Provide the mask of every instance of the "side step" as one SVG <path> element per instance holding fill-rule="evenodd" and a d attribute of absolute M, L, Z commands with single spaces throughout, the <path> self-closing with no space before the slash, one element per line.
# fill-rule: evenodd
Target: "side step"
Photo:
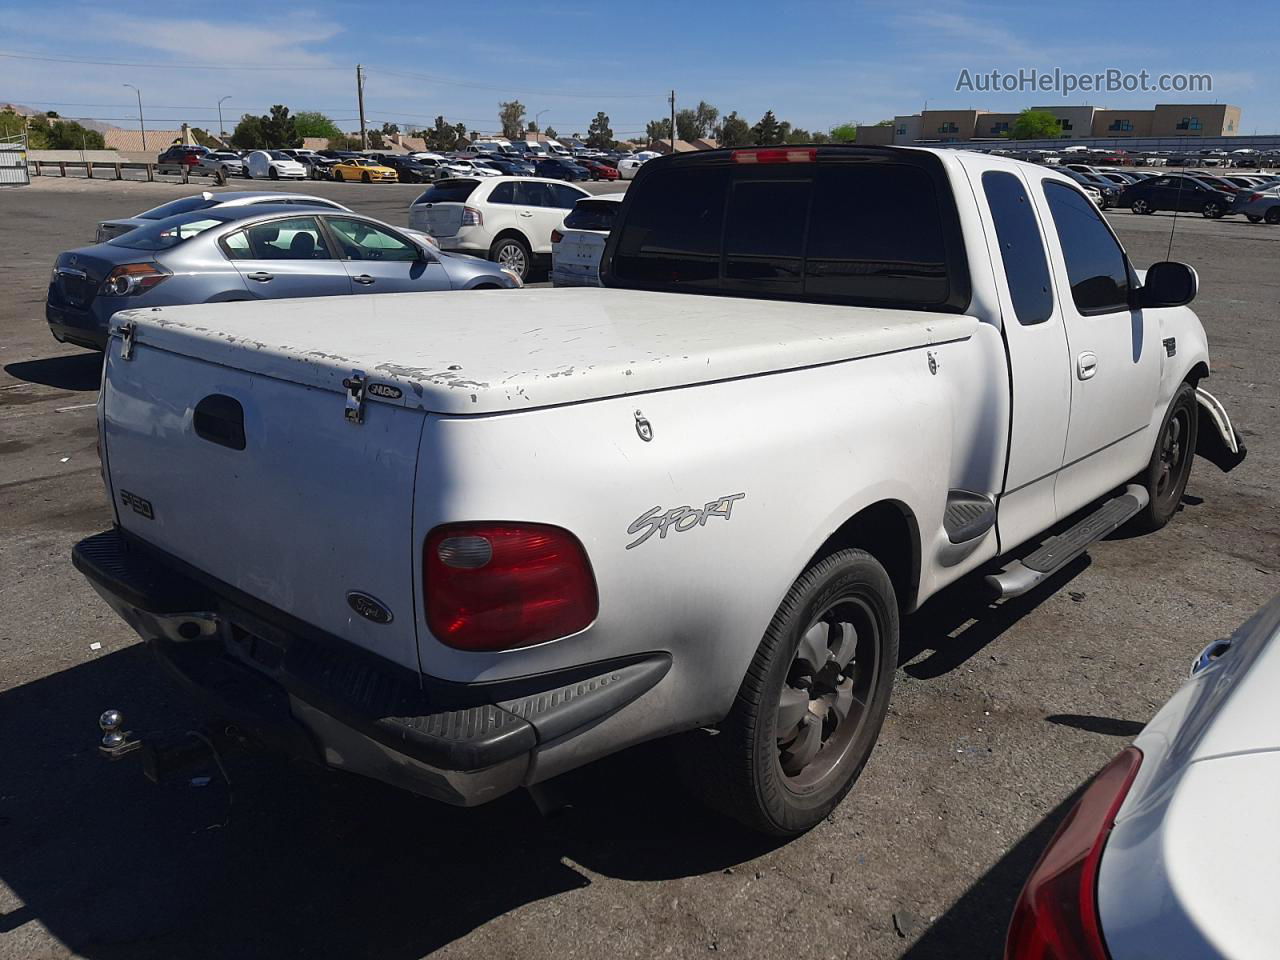
<path fill-rule="evenodd" d="M 1145 488 L 1131 483 L 1123 494 L 1108 501 L 1063 533 L 1050 538 L 1036 550 L 1019 561 L 1014 561 L 1001 572 L 986 576 L 986 582 L 1001 599 L 1018 596 L 1025 593 L 1085 551 L 1091 544 L 1111 533 L 1146 507 L 1150 498 Z"/>

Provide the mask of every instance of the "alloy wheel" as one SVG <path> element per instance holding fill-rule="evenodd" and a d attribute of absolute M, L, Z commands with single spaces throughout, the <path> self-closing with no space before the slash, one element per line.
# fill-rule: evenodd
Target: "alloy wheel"
<path fill-rule="evenodd" d="M 868 714 L 880 669 L 881 626 L 871 606 L 863 598 L 851 597 L 835 601 L 804 632 L 782 689 L 777 710 L 776 735 L 779 763 L 790 787 L 797 789 L 811 788 L 828 776 L 851 747 Z"/>

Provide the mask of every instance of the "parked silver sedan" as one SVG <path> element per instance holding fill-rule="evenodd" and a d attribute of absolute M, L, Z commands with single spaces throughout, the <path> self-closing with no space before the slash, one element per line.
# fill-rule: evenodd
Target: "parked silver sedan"
<path fill-rule="evenodd" d="M 217 150 L 204 154 L 195 164 L 192 172 L 214 175 L 221 173 L 223 181 L 232 176 L 244 177 L 244 161 L 238 154 L 228 150 Z"/>
<path fill-rule="evenodd" d="M 158 221 L 178 215 L 216 208 L 281 204 L 323 208 L 350 212 L 346 206 L 324 198 L 294 193 L 285 193 L 270 191 L 230 191 L 215 193 L 206 191 L 198 195 L 177 199 L 148 210 L 132 217 L 107 220 L 99 222 L 95 239 L 95 243 L 102 243 L 125 234 L 139 227 L 152 225 Z"/>
<path fill-rule="evenodd" d="M 1280 224 L 1280 185 L 1258 189 L 1240 191 L 1231 212 L 1244 214 L 1252 222 L 1256 223 L 1264 221 L 1269 224 Z"/>
<path fill-rule="evenodd" d="M 55 339 L 98 350 L 106 346 L 111 315 L 126 308 L 262 299 L 449 290 L 515 288 L 523 285 L 515 273 L 487 260 L 440 251 L 427 235 L 343 211 L 282 204 L 203 208 L 160 220 L 103 243 L 63 253 L 56 260 L 47 295 L 46 318 Z"/>

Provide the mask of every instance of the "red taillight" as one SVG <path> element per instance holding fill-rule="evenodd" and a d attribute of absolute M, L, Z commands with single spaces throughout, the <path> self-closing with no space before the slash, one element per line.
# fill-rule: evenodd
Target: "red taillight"
<path fill-rule="evenodd" d="M 1247 202 L 1255 202 L 1260 200 L 1264 197 L 1262 193 L 1253 193 L 1249 198 Z"/>
<path fill-rule="evenodd" d="M 483 225 L 483 214 L 479 209 L 465 205 L 462 210 L 461 221 L 461 226 L 478 226 Z"/>
<path fill-rule="evenodd" d="M 562 232 L 557 229 L 553 229 L 550 236 L 550 242 L 553 244 L 557 244 L 561 242 L 564 236 Z"/>
<path fill-rule="evenodd" d="M 527 646 L 564 637 L 587 627 L 598 614 L 598 595 L 591 567 L 581 542 L 563 528 L 539 524 L 477 522 L 439 526 L 428 535 L 424 546 L 424 585 L 427 625 L 436 638 L 448 646 L 471 651 L 495 651 Z"/>
<path fill-rule="evenodd" d="M 1100 859 L 1115 818 L 1142 763 L 1142 753 L 1135 747 L 1127 747 L 1098 774 L 1063 821 L 1026 882 L 1015 907 L 1006 942 L 1005 960 L 1109 960 L 1102 936 L 1098 915 L 1096 883 Z"/>
<path fill-rule="evenodd" d="M 752 164 L 799 162 L 813 162 L 816 158 L 816 148 L 778 148 L 776 149 L 760 149 L 738 150 L 733 151 L 731 155 L 734 162 Z"/>
<path fill-rule="evenodd" d="M 108 296 L 134 296 L 148 291 L 172 275 L 168 269 L 154 262 L 121 264 L 112 270 L 103 282 L 100 292 Z"/>

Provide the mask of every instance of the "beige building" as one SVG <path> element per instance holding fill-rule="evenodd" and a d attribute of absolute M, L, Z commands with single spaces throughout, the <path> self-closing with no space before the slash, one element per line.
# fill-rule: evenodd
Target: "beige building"
<path fill-rule="evenodd" d="M 1239 107 L 1225 104 L 1157 104 L 1152 113 L 1152 137 L 1220 137 L 1238 135 L 1240 128 L 1241 111 Z"/>
<path fill-rule="evenodd" d="M 924 141 L 957 142 L 973 140 L 977 129 L 978 118 L 989 111 L 970 110 L 926 110 L 921 112 L 920 139 Z"/>
<path fill-rule="evenodd" d="M 1125 138 L 1152 137 L 1153 110 L 1117 110 L 1099 109 L 1094 113 L 1092 136 L 1102 138 Z"/>
<path fill-rule="evenodd" d="M 856 130 L 856 143 L 860 145 L 891 145 L 894 141 L 894 127 L 890 125 L 857 125 Z"/>

